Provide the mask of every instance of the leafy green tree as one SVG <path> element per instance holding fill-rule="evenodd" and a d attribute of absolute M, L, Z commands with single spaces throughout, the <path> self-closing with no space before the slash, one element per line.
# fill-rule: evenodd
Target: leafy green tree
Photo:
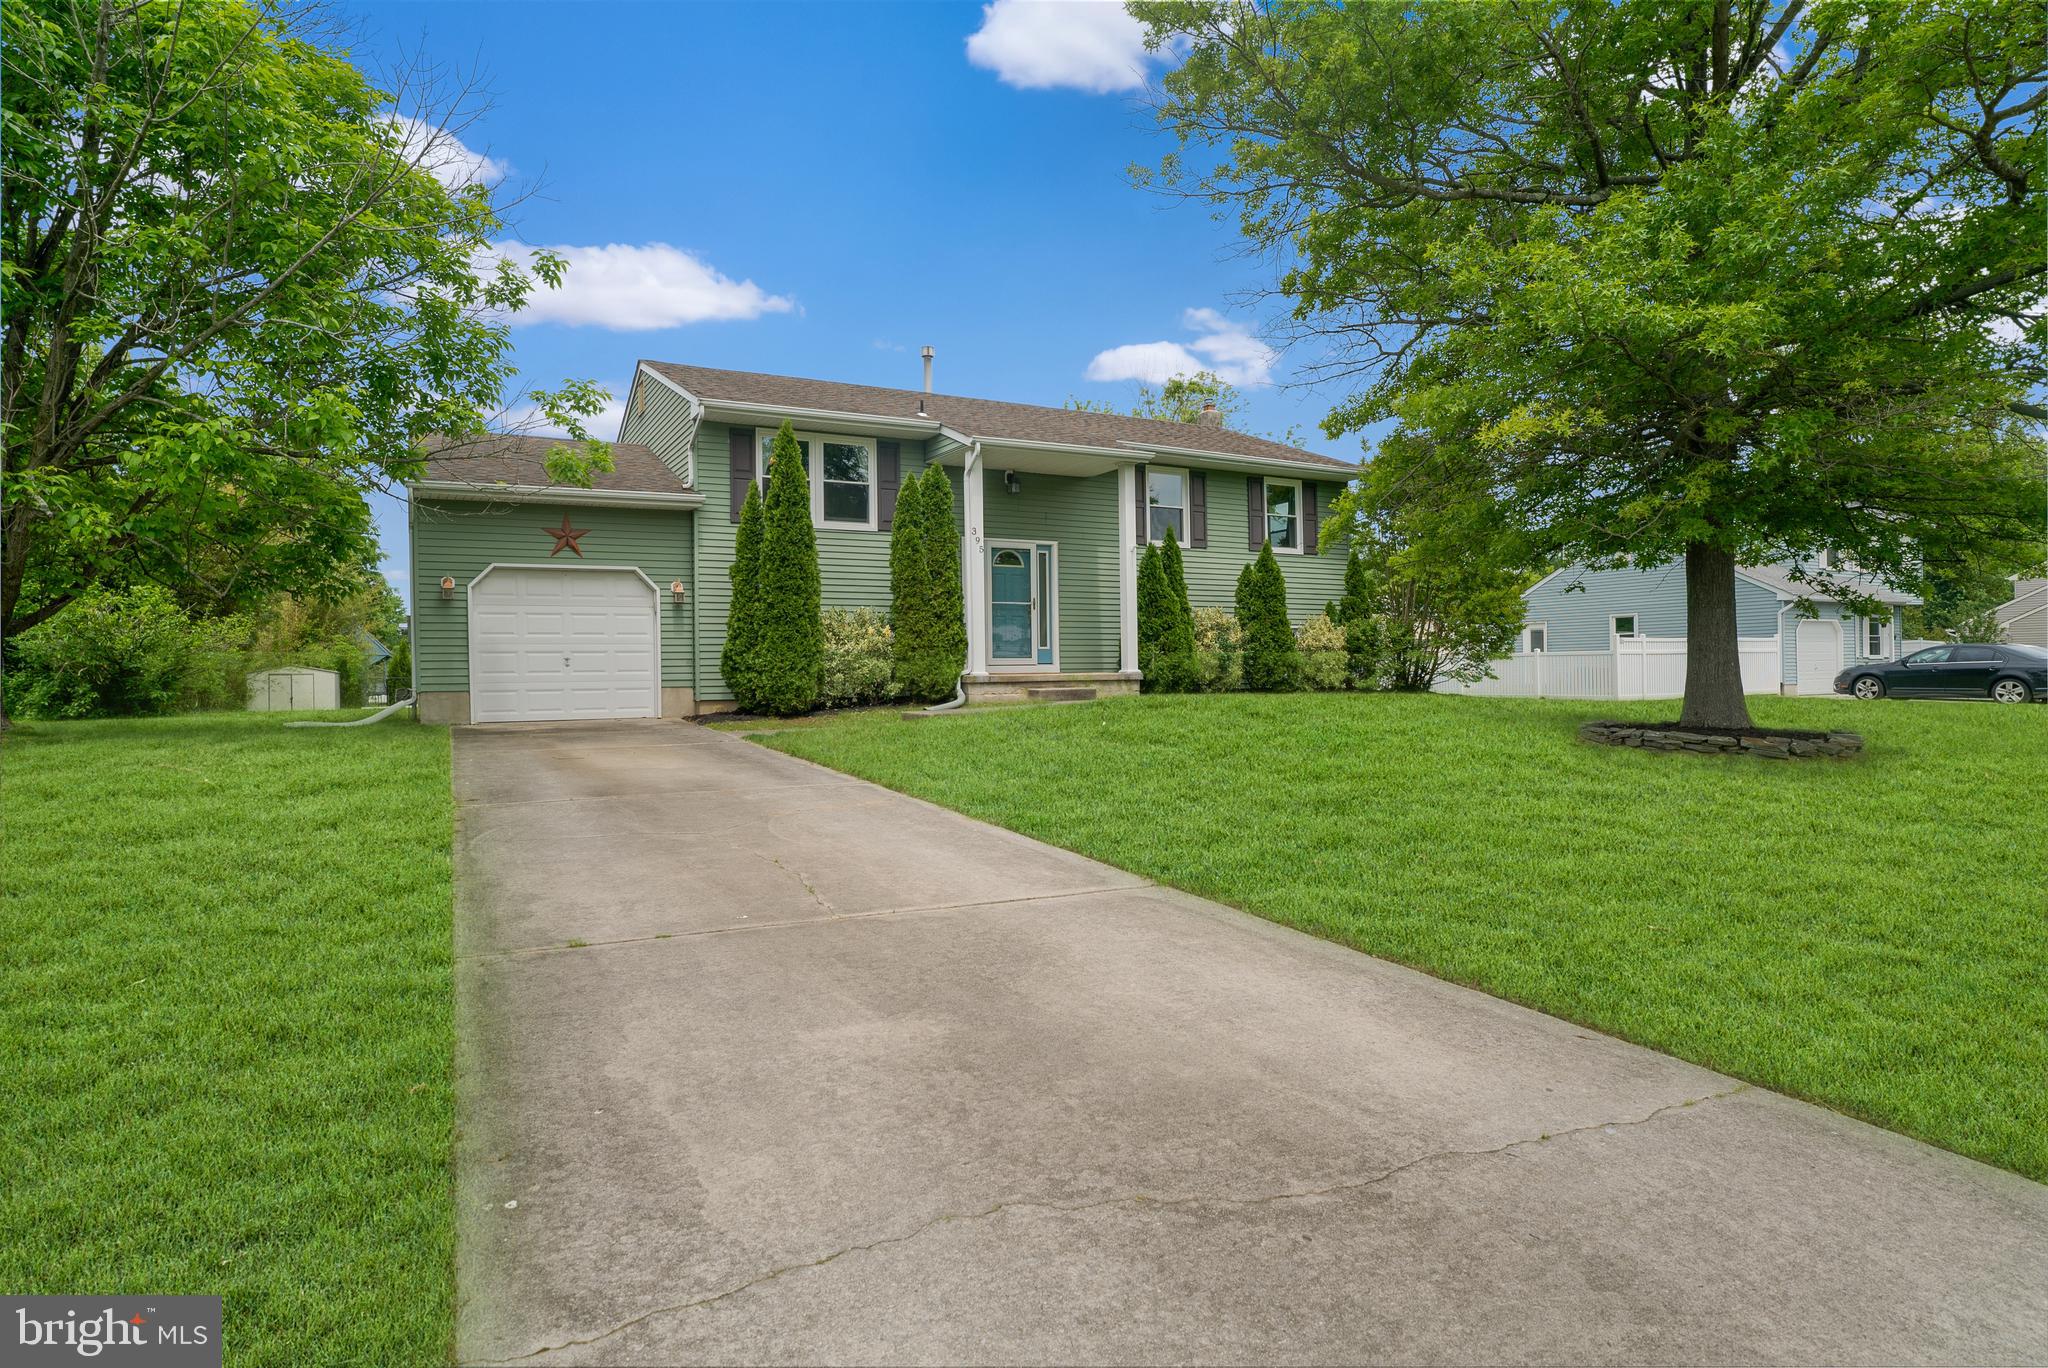
<path fill-rule="evenodd" d="M 935 645 L 933 634 L 937 624 L 937 611 L 929 571 L 930 550 L 924 527 L 921 478 L 913 477 L 902 482 L 893 517 L 890 551 L 891 595 L 891 655 L 893 676 L 900 691 L 912 698 L 932 697 L 931 682 L 926 675 Z"/>
<path fill-rule="evenodd" d="M 921 478 L 920 506 L 926 544 L 926 568 L 933 608 L 934 659 L 929 672 L 937 695 L 950 695 L 966 666 L 967 648 L 959 527 L 955 520 L 952 488 L 944 469 L 936 464 L 927 467 Z"/>
<path fill-rule="evenodd" d="M 303 597 L 347 591 L 346 572 L 376 557 L 365 493 L 411 475 L 428 434 L 475 435 L 500 408 L 511 373 L 506 320 L 537 284 L 559 285 L 563 262 L 545 251 L 520 260 L 495 248 L 505 226 L 494 187 L 446 183 L 456 137 L 474 115 L 465 92 L 434 91 L 425 65 L 379 91 L 347 59 L 343 40 L 316 8 L 226 0 L 120 5 L 94 0 L 19 0 L 0 9 L 7 77 L 0 89 L 0 314 L 0 428 L 6 452 L 0 532 L 0 631 L 10 637 L 54 616 L 94 585 L 157 582 L 188 602 L 234 605 L 286 588 Z M 579 382 L 534 401 L 578 436 L 605 396 Z M 610 462 L 605 446 L 565 446 L 554 475 L 583 483 Z"/>
<path fill-rule="evenodd" d="M 1685 560 L 1690 630 L 1683 720 L 1692 725 L 1745 725 L 1734 608 L 1736 565 L 1837 550 L 1896 583 L 1911 583 L 1915 542 L 2008 546 L 2044 525 L 2040 441 L 2023 421 L 2048 416 L 2032 390 L 2048 372 L 2041 304 L 2048 243 L 2041 177 L 2048 10 L 2007 0 L 1572 0 L 1545 8 L 1497 0 L 1436 4 L 1365 0 L 1345 5 L 1135 2 L 1152 44 L 1182 52 L 1157 112 L 1182 142 L 1163 179 L 1236 214 L 1249 246 L 1289 259 L 1277 284 L 1301 330 L 1326 344 L 1329 367 L 1363 383 L 1325 422 L 1332 436 L 1391 419 L 1408 439 L 1375 455 L 1407 507 L 1494 491 L 1545 558 L 1607 565 Z"/>
<path fill-rule="evenodd" d="M 1242 636 L 1242 667 L 1244 688 L 1254 691 L 1287 691 L 1300 687 L 1301 667 L 1296 639 L 1288 615 L 1285 581 L 1269 542 L 1265 543 L 1258 557 L 1241 571 L 1236 590 L 1236 610 Z"/>
<path fill-rule="evenodd" d="M 1205 422 L 1205 409 L 1213 405 L 1214 415 L 1206 419 L 1224 426 L 1234 426 L 1247 404 L 1238 389 L 1212 372 L 1204 370 L 1188 375 L 1173 376 L 1157 389 L 1141 384 L 1136 402 L 1127 412 L 1134 417 L 1191 424 Z M 1106 402 L 1069 396 L 1066 407 L 1079 411 L 1109 413 L 1125 412 Z"/>
<path fill-rule="evenodd" d="M 720 660 L 721 674 L 740 709 L 753 712 L 759 704 L 755 659 L 761 628 L 761 553 L 765 527 L 765 515 L 758 483 L 751 483 L 743 501 L 741 519 L 736 529 L 734 556 L 728 570 L 731 592 L 726 634 Z"/>
<path fill-rule="evenodd" d="M 822 688 L 824 657 L 820 569 L 812 521 L 806 461 L 789 422 L 784 420 L 773 442 L 758 575 L 758 636 L 752 645 L 748 669 L 756 708 L 783 717 L 815 708 Z"/>
<path fill-rule="evenodd" d="M 386 698 L 388 702 L 396 702 L 411 695 L 413 691 L 412 656 L 409 632 L 401 631 L 396 634 L 391 646 L 392 654 L 386 666 Z"/>
<path fill-rule="evenodd" d="M 1427 691 L 1440 679 L 1471 681 L 1487 677 L 1493 660 L 1509 652 L 1526 614 L 1522 594 L 1536 576 L 1529 572 L 1526 545 L 1498 505 L 1476 495 L 1446 508 L 1427 498 L 1405 499 L 1386 483 L 1395 477 L 1376 460 L 1363 471 L 1359 482 L 1332 500 L 1327 527 L 1350 529 L 1354 550 L 1346 571 L 1345 620 L 1348 655 L 1354 626 L 1358 627 L 1364 652 L 1372 655 L 1372 673 L 1397 690 Z"/>

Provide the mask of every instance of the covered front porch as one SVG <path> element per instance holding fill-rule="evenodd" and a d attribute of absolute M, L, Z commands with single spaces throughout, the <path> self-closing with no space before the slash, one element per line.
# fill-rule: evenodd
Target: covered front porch
<path fill-rule="evenodd" d="M 932 458 L 957 472 L 962 539 L 962 572 L 968 644 L 964 686 L 970 702 L 1051 701 L 1138 691 L 1136 570 L 1143 543 L 1139 521 L 1141 463 L 1128 451 L 1047 444 L 1030 446 L 941 439 Z"/>

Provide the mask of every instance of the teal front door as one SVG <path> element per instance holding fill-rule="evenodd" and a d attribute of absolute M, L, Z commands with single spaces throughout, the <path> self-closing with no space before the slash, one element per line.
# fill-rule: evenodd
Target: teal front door
<path fill-rule="evenodd" d="M 1053 546 L 1049 544 L 999 545 L 990 547 L 990 660 L 995 666 L 1050 665 L 1054 664 Z"/>

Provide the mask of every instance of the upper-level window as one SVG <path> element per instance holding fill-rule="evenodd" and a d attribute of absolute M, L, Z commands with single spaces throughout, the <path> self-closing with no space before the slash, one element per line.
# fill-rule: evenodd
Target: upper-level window
<path fill-rule="evenodd" d="M 1268 480 L 1265 485 L 1268 538 L 1275 553 L 1298 552 L 1302 550 L 1300 539 L 1301 489 L 1297 482 Z"/>
<path fill-rule="evenodd" d="M 1149 513 L 1149 539 L 1156 543 L 1163 542 L 1168 528 L 1173 531 L 1176 542 L 1185 547 L 1187 540 L 1187 503 L 1188 475 L 1182 470 L 1147 466 L 1146 470 L 1147 498 Z"/>
<path fill-rule="evenodd" d="M 875 489 L 875 444 L 872 438 L 832 434 L 800 433 L 794 434 L 805 459 L 811 491 L 813 525 L 824 527 L 873 529 L 877 526 Z M 769 478 L 775 430 L 757 429 L 758 451 L 757 476 L 765 486 Z"/>

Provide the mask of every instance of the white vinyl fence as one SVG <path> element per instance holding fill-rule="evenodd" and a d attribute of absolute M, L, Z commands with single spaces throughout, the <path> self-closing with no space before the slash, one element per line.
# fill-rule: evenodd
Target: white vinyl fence
<path fill-rule="evenodd" d="M 1607 651 L 1550 651 L 1522 653 L 1492 661 L 1493 677 L 1473 683 L 1439 681 L 1435 691 L 1478 695 L 1591 699 L 1656 699 L 1681 697 L 1684 693 L 1686 646 L 1684 638 L 1621 638 Z M 1743 639 L 1740 644 L 1741 671 L 1745 693 L 1777 693 L 1783 673 L 1779 638 L 1766 639 Z"/>

